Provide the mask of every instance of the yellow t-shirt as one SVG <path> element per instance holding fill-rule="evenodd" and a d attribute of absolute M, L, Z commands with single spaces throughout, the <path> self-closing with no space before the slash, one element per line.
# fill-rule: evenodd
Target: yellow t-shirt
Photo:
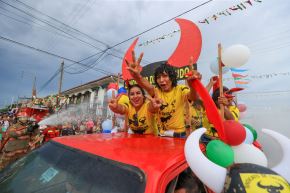
<path fill-rule="evenodd" d="M 178 133 L 185 132 L 185 110 L 184 105 L 185 107 L 185 102 L 187 102 L 187 95 L 190 91 L 188 87 L 184 85 L 178 85 L 171 90 L 172 91 L 167 92 L 163 92 L 159 89 L 156 89 L 157 96 L 164 101 L 158 113 L 158 125 L 161 135 L 164 131 L 169 130 L 173 130 Z"/>
<path fill-rule="evenodd" d="M 128 123 L 130 128 L 134 133 L 143 134 L 153 134 L 157 135 L 157 127 L 155 115 L 151 113 L 148 109 L 148 105 L 149 101 L 147 99 L 137 113 L 136 109 L 135 109 L 133 105 L 129 102 L 128 96 L 124 95 L 125 96 L 126 96 L 128 100 L 127 100 L 122 95 L 123 99 L 121 100 L 119 98 L 118 104 L 119 104 L 123 105 L 126 109 L 126 118 L 128 119 Z"/>
<path fill-rule="evenodd" d="M 237 106 L 231 105 L 233 106 L 229 106 L 228 108 L 230 112 L 231 112 L 234 117 L 235 121 L 238 121 L 239 120 L 240 112 Z"/>
<path fill-rule="evenodd" d="M 200 126 L 199 124 L 200 127 L 195 128 L 194 124 L 193 126 L 192 124 L 193 128 L 193 129 L 197 129 L 198 128 L 203 127 L 207 129 L 210 129 L 210 123 L 207 117 L 206 112 L 203 108 L 201 109 L 200 110 L 195 108 L 196 107 L 191 107 L 190 110 L 191 119 L 195 119 L 196 120 L 201 121 Z"/>
<path fill-rule="evenodd" d="M 228 108 L 230 112 L 231 112 L 234 117 L 234 120 L 237 121 L 239 120 L 239 116 L 240 114 L 239 109 L 235 106 L 229 106 Z M 218 137 L 218 135 L 215 129 L 212 128 L 214 127 L 211 123 L 209 129 L 207 129 L 206 134 L 210 136 L 217 137 Z"/>

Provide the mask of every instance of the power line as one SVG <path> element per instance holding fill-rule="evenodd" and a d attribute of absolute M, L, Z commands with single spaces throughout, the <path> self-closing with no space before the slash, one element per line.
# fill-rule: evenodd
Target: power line
<path fill-rule="evenodd" d="M 68 28 L 85 36 L 93 40 L 106 46 L 106 47 L 110 47 L 111 46 L 106 43 L 91 36 L 85 33 L 84 33 L 77 29 L 72 27 L 61 21 L 56 19 L 56 18 L 50 16 L 30 6 L 18 0 L 14 0 L 15 2 L 19 2 L 18 3 L 23 5 L 31 10 L 35 11 L 45 16 L 62 25 Z M 120 51 L 115 49 L 114 50 L 116 51 L 123 54 L 125 54 Z"/>
<path fill-rule="evenodd" d="M 129 38 L 121 42 L 107 48 L 107 49 L 111 49 L 124 43 L 128 41 L 133 39 L 133 38 L 138 37 L 138 36 L 146 33 L 169 22 L 170 21 L 174 20 L 176 18 L 181 16 L 198 8 L 209 3 L 210 2 L 214 0 L 210 0 L 208 1 L 207 1 L 184 12 L 163 22 L 140 33 L 131 37 L 131 38 Z M 99 53 L 86 57 L 88 58 L 81 59 L 84 60 L 85 60 L 94 56 L 98 54 Z"/>
<path fill-rule="evenodd" d="M 14 0 L 15 2 L 24 6 L 31 10 L 41 14 L 58 23 L 68 28 L 70 32 L 74 31 L 84 36 L 97 42 L 102 44 L 108 48 L 104 50 L 103 50 L 94 46 L 93 45 L 86 42 L 73 36 L 62 30 L 60 31 L 67 34 L 77 39 L 82 42 L 94 47 L 95 48 L 102 51 L 102 52 L 106 52 L 110 46 L 106 43 L 95 38 L 82 32 L 81 31 L 70 26 L 40 11 L 18 0 Z M 41 21 L 50 26 L 59 30 L 61 29 L 55 27 L 48 23 L 47 19 L 43 21 L 35 16 L 22 10 L 7 3 L 6 4 L 24 13 L 29 16 Z M 95 54 L 84 59 L 82 61 L 90 58 L 94 56 L 100 54 L 98 53 Z M 122 57 L 114 55 L 115 54 L 109 54 L 112 56 L 117 58 L 122 59 Z M 124 54 L 124 53 L 116 49 L 112 49 L 112 50 L 122 54 Z M 1 0 L 0 1 L 4 3 L 6 3 Z M 146 61 L 145 58 L 143 61 Z M 150 62 L 147 61 L 149 64 Z"/>
<path fill-rule="evenodd" d="M 44 21 L 38 18 L 33 15 L 22 10 L 1 0 L 0 1 L 1 2 L 8 5 L 9 6 L 13 7 L 13 8 L 22 12 L 46 24 L 58 30 L 62 31 L 62 32 L 71 36 L 83 42 L 85 41 L 80 40 L 82 39 L 77 38 L 74 36 L 70 34 L 69 34 L 62 30 L 52 25 L 46 21 L 44 19 Z M 96 47 L 91 44 L 88 44 L 94 47 L 99 50 L 101 50 L 101 53 L 105 53 L 107 50 L 108 49 L 102 50 L 101 49 Z M 82 65 L 87 67 L 87 70 L 84 71 L 86 71 L 92 67 L 89 65 L 82 64 Z M 69 66 L 72 66 L 74 64 L 80 64 L 80 63 L 75 61 L 72 65 Z M 97 69 L 95 70 L 102 71 L 102 69 L 95 68 Z M 85 59 L 87 59 L 93 57 L 91 56 L 90 56 Z M 92 55 L 94 56 L 98 54 L 99 54 L 99 53 Z M 34 47 L 34 49 L 39 51 L 39 49 L 35 49 Z M 30 48 L 32 48 L 31 45 Z M 84 60 L 83 58 L 82 62 Z M 19 0 L 18 2 L 20 2 Z M 20 44 L 22 44 L 21 42 Z M 45 50 L 44 52 L 46 52 Z M 84 72 L 83 70 L 82 72 Z"/>
<path fill-rule="evenodd" d="M 0 40 L 1 39 L 8 42 L 16 44 L 20 46 L 28 48 L 45 54 L 56 57 L 57 58 L 66 60 L 70 62 L 76 63 L 83 66 L 87 66 L 87 64 L 84 64 L 62 56 L 46 51 L 30 46 L 13 40 L 0 36 Z M 109 75 L 113 73 L 104 70 L 100 68 L 95 68 L 95 70 L 100 72 L 106 75 Z"/>
<path fill-rule="evenodd" d="M 266 95 L 266 94 L 268 95 L 282 93 L 286 93 L 284 94 L 290 93 L 290 90 L 281 90 L 277 91 L 269 91 L 255 92 L 246 92 L 238 93 L 238 95 L 257 95 L 261 94 L 262 96 L 262 94 Z"/>
<path fill-rule="evenodd" d="M 284 48 L 288 47 L 290 46 L 290 42 L 286 42 L 276 45 L 271 46 L 273 47 L 266 47 L 262 49 L 260 49 L 254 50 L 253 54 L 257 55 L 266 53 L 270 52 Z"/>
<path fill-rule="evenodd" d="M 278 36 L 278 38 L 281 37 L 281 34 L 285 34 L 287 36 L 290 34 L 288 33 L 290 30 L 290 29 L 285 29 L 287 30 L 282 31 L 272 34 L 269 35 L 261 38 L 262 39 L 258 39 L 254 41 L 249 42 L 248 45 L 252 46 L 250 47 L 254 47 L 258 46 L 256 44 L 260 45 L 259 44 L 259 42 L 275 38 L 275 40 Z"/>
<path fill-rule="evenodd" d="M 62 25 L 66 27 L 72 31 L 78 32 L 80 34 L 90 39 L 102 44 L 108 48 L 111 47 L 110 45 L 104 42 L 89 35 L 63 22 L 40 11 L 22 2 L 18 0 L 13 0 L 16 2 L 23 5 L 31 10 L 32 10 L 41 14 Z M 110 48 L 110 49 L 123 55 L 125 53 L 117 49 L 114 49 Z M 117 58 L 123 59 L 122 57 L 114 55 L 115 54 L 108 54 L 110 55 Z M 144 59 L 142 60 L 148 63 L 152 63 L 147 60 Z"/>
<path fill-rule="evenodd" d="M 44 26 L 41 25 L 35 22 L 31 21 L 31 22 L 36 24 L 36 26 L 37 24 L 39 28 L 43 30 L 51 33 L 55 33 L 66 38 L 72 39 L 72 38 L 67 36 L 64 34 L 62 34 L 58 32 L 43 28 Z M 31 27 L 31 23 L 29 23 L 25 21 L 23 21 L 13 17 L 0 12 L 0 14 L 12 20 L 28 25 Z M 1 7 L 0 7 L 1 9 L 3 8 Z"/>
<path fill-rule="evenodd" d="M 111 47 L 108 48 L 111 49 L 128 41 L 133 39 L 134 38 L 138 37 L 138 36 L 146 33 L 169 22 L 170 21 L 171 21 L 177 18 L 198 8 L 209 3 L 210 2 L 214 0 L 211 0 L 207 1 L 192 8 L 182 13 L 167 20 L 146 30 L 131 37 L 119 43 L 118 43 Z"/>
<path fill-rule="evenodd" d="M 43 15 L 60 24 L 66 27 L 83 35 L 93 40 L 106 46 L 109 46 L 106 43 L 94 38 L 93 37 L 86 34 L 77 29 L 72 27 L 61 21 L 56 19 L 56 18 L 50 16 L 30 6 L 18 0 L 13 0 L 16 2 L 18 2 L 18 4 L 22 4 L 23 5 L 31 10 L 32 10 L 41 14 L 42 15 Z"/>
<path fill-rule="evenodd" d="M 161 23 L 142 32 L 132 37 L 110 47 L 103 51 L 104 52 L 109 49 L 111 49 L 128 41 L 138 36 L 148 32 L 169 22 L 170 21 L 185 14 L 194 10 L 214 0 L 209 0 L 184 12 Z M 6 4 L 34 18 L 43 22 L 43 21 L 32 15 L 24 11 L 1 0 L 0 0 L 1 2 Z M 43 23 L 45 23 L 71 36 L 73 37 L 75 37 L 71 35 L 58 28 L 57 28 L 50 24 L 46 22 Z M 20 44 L 12 40 L 6 39 L 8 38 L 1 37 L 2 40 L 3 38 L 7 41 L 11 41 L 14 43 Z M 98 54 L 100 53 L 98 53 L 96 54 L 94 54 L 86 58 L 81 60 L 82 61 L 92 57 Z M 39 51 L 41 50 L 28 46 L 31 48 L 35 50 Z M 66 58 L 60 57 L 61 58 L 71 61 L 73 60 L 71 60 Z M 44 51 L 43 52 L 51 55 L 51 53 Z M 23 4 L 25 4 L 17 0 L 14 0 Z M 76 63 L 80 64 L 80 63 L 75 61 L 72 62 Z M 52 54 L 53 55 L 59 57 L 58 55 Z M 20 43 L 21 44 L 23 45 L 25 44 Z M 33 9 L 35 8 L 30 7 Z M 51 18 L 53 17 L 48 16 Z M 53 20 L 55 20 L 54 17 Z M 81 64 L 81 65 L 85 65 L 83 64 Z M 102 69 L 97 69 L 100 70 Z M 27 46 L 26 44 L 25 46 Z"/>
<path fill-rule="evenodd" d="M 80 7 L 78 7 L 79 9 L 75 11 L 76 14 L 72 16 L 71 22 L 69 23 L 76 23 L 78 22 L 80 18 L 82 18 L 85 13 L 88 9 L 90 5 L 91 1 L 92 0 L 88 0 Z M 92 2 L 94 3 L 93 0 Z"/>
<path fill-rule="evenodd" d="M 41 86 L 38 92 L 40 92 L 47 86 L 48 86 L 49 83 L 52 82 L 53 79 L 57 77 L 57 76 L 60 72 L 60 68 L 58 68 L 56 72 L 52 75 L 52 77 Z"/>
<path fill-rule="evenodd" d="M 161 23 L 144 31 L 125 40 L 121 42 L 116 44 L 113 46 L 108 47 L 107 49 L 111 49 L 128 41 L 134 39 L 132 38 L 138 37 L 138 36 L 146 33 L 169 22 L 170 21 L 175 19 L 176 18 L 181 16 L 198 8 L 209 3 L 210 2 L 214 0 L 210 0 L 208 1 L 207 1 L 184 12 Z M 98 53 L 96 54 L 94 54 L 86 58 L 82 59 L 83 60 L 89 59 L 90 58 L 98 54 L 100 53 Z"/>
<path fill-rule="evenodd" d="M 66 73 L 71 74 L 79 74 L 85 72 L 90 69 L 94 69 L 94 68 L 104 57 L 101 59 L 102 55 L 103 57 L 106 52 L 103 52 L 93 63 L 85 67 L 82 68 L 84 69 L 74 72 L 65 71 Z"/>
<path fill-rule="evenodd" d="M 85 41 L 71 34 L 70 34 L 63 30 L 57 27 L 56 27 L 48 22 L 48 21 L 40 19 L 37 17 L 31 14 L 26 12 L 27 11 L 23 11 L 23 10 L 16 7 L 2 0 L 0 0 L 0 2 L 1 2 L 21 12 L 27 15 L 28 15 L 33 18 L 44 23 L 57 30 L 61 31 L 61 32 L 70 36 L 80 41 L 81 42 L 91 46 L 98 50 L 103 51 L 103 50 L 97 47 L 92 44 Z"/>

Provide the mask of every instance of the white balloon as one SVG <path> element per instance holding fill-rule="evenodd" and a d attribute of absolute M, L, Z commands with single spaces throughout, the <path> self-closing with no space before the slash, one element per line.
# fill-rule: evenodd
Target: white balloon
<path fill-rule="evenodd" d="M 210 63 L 210 69 L 213 74 L 218 75 L 219 73 L 218 60 L 216 60 Z M 230 68 L 226 66 L 225 66 L 223 67 L 222 68 L 222 74 L 224 74 L 228 72 Z"/>
<path fill-rule="evenodd" d="M 112 120 L 108 119 L 104 121 L 103 121 L 102 125 L 102 129 L 105 130 L 112 130 Z"/>
<path fill-rule="evenodd" d="M 246 131 L 246 137 L 243 143 L 250 144 L 252 144 L 254 142 L 254 138 L 253 133 L 250 131 L 251 130 L 246 127 L 244 127 Z"/>
<path fill-rule="evenodd" d="M 290 182 L 290 142 L 289 138 L 274 131 L 266 129 L 262 129 L 262 132 L 268 135 L 277 141 L 277 143 L 281 146 L 282 152 L 282 158 L 280 162 L 275 166 L 272 168 L 270 168 L 282 176 L 289 182 Z"/>
<path fill-rule="evenodd" d="M 191 133 L 191 135 L 187 138 L 184 149 L 185 151 L 185 156 L 189 166 L 198 178 L 212 190 L 217 193 L 218 193 L 222 192 L 224 185 L 227 171 L 226 170 L 226 169 L 216 164 L 211 161 L 206 157 L 204 155 L 201 151 L 199 145 L 199 141 L 202 134 L 205 133 L 206 129 L 204 128 L 200 128 Z"/>
<path fill-rule="evenodd" d="M 237 44 L 239 45 L 233 45 L 226 49 L 225 50 L 222 54 L 222 60 L 223 64 L 229 67 L 235 67 L 233 68 L 239 67 L 245 64 L 248 60 L 250 56 L 250 52 L 249 48 L 243 45 Z"/>
<path fill-rule="evenodd" d="M 268 163 L 267 159 L 264 153 L 253 145 L 243 143 L 237 146 L 232 146 L 232 148 L 234 152 L 234 162 L 237 163 L 251 163 L 267 167 Z"/>

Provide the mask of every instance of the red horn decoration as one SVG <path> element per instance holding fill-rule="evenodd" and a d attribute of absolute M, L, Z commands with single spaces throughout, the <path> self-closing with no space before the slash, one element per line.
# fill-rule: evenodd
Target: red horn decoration
<path fill-rule="evenodd" d="M 136 45 L 139 38 L 136 38 L 130 46 L 126 52 L 122 62 L 122 74 L 123 80 L 129 80 L 133 79 L 130 74 L 130 73 L 127 69 L 127 64 L 125 60 L 125 58 L 128 62 L 132 62 L 132 52 L 134 49 Z"/>
<path fill-rule="evenodd" d="M 182 19 L 176 19 L 176 22 L 180 25 L 181 35 L 179 43 L 176 49 L 172 55 L 168 60 L 169 64 L 176 67 L 183 67 L 188 65 L 189 59 L 192 55 L 194 64 L 198 60 L 201 50 L 202 44 L 202 40 L 201 33 L 198 27 L 192 22 L 188 20 Z M 202 84 L 199 80 L 195 80 L 191 82 L 192 86 L 196 90 L 203 101 L 209 121 L 213 124 L 219 135 L 220 139 L 226 142 L 226 138 L 223 123 L 217 108 L 205 87 Z"/>
<path fill-rule="evenodd" d="M 223 141 L 226 142 L 227 142 L 224 129 L 224 126 L 218 110 L 212 99 L 209 94 L 205 87 L 204 87 L 200 81 L 196 79 L 191 82 L 192 86 L 196 91 L 199 95 L 203 101 L 207 116 L 209 120 L 214 126 L 218 133 L 219 138 Z"/>
<path fill-rule="evenodd" d="M 193 59 L 193 61 L 195 64 L 199 57 L 201 50 L 202 44 L 202 40 L 201 33 L 198 27 L 192 22 L 188 20 L 184 19 L 175 19 L 175 21 L 179 24 L 180 28 L 180 32 L 181 34 L 179 42 L 177 47 L 173 53 L 168 60 L 169 64 L 175 67 L 180 67 L 187 66 L 188 64 L 189 59 L 192 55 Z"/>

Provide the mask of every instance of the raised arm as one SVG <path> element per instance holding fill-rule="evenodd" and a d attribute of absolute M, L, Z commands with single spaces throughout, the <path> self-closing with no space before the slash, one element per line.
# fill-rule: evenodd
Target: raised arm
<path fill-rule="evenodd" d="M 209 93 L 210 91 L 213 86 L 217 81 L 218 77 L 216 76 L 212 76 L 214 77 L 211 77 L 209 82 L 206 87 L 206 88 L 208 91 Z"/>
<path fill-rule="evenodd" d="M 224 111 L 225 119 L 228 120 L 235 120 L 234 116 L 230 110 L 228 108 L 229 104 L 230 106 L 228 99 L 224 96 L 218 98 L 218 102 L 219 104 L 223 104 L 224 106 Z"/>
<path fill-rule="evenodd" d="M 128 67 L 127 68 L 129 71 L 131 75 L 138 84 L 147 91 L 148 94 L 153 97 L 155 96 L 155 93 L 154 86 L 150 84 L 150 83 L 147 79 L 143 78 L 141 74 L 140 73 L 141 66 L 140 65 L 142 59 L 144 54 L 142 52 L 140 55 L 137 61 L 136 62 L 135 53 L 136 52 L 132 51 L 132 62 L 127 62 L 129 61 L 125 60 L 127 64 Z"/>
<path fill-rule="evenodd" d="M 158 98 L 157 94 L 153 99 L 151 96 L 146 95 L 146 97 L 150 102 L 148 104 L 148 108 L 149 112 L 153 113 L 154 114 L 158 112 L 163 102 L 162 99 Z"/>
<path fill-rule="evenodd" d="M 108 105 L 111 110 L 115 113 L 119 114 L 123 114 L 122 115 L 127 113 L 127 110 L 125 106 L 124 105 L 118 104 L 118 98 L 115 97 L 115 93 L 113 90 L 112 97 L 109 101 L 109 104 Z"/>
<path fill-rule="evenodd" d="M 196 79 L 201 80 L 202 76 L 201 75 L 198 71 L 194 70 L 193 69 L 193 57 L 190 57 L 189 64 L 190 72 L 188 73 L 187 82 L 189 86 L 190 90 L 190 91 L 187 96 L 188 100 L 193 101 L 194 101 L 199 98 L 198 94 L 194 88 L 192 86 L 191 81 L 194 81 Z"/>

